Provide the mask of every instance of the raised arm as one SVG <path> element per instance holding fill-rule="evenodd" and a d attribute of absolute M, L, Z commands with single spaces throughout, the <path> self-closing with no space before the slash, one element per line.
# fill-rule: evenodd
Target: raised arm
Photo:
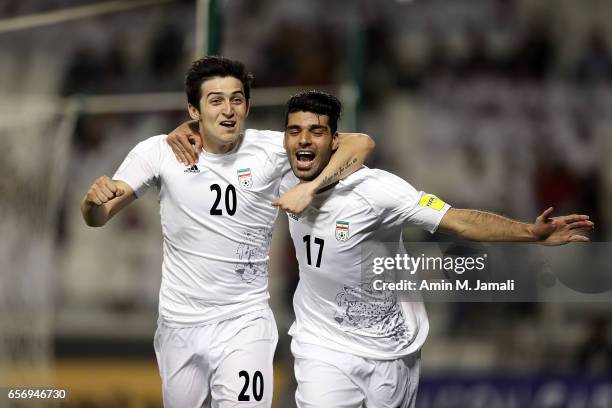
<path fill-rule="evenodd" d="M 566 216 L 550 217 L 553 211 L 552 206 L 538 216 L 534 224 L 525 223 L 487 212 L 465 209 L 449 209 L 442 219 L 439 226 L 440 231 L 453 233 L 469 240 L 482 241 L 536 241 L 551 244 L 564 244 L 570 242 L 582 242 L 589 241 L 589 237 L 579 234 L 582 232 L 591 231 L 595 224 L 589 220 L 589 216 L 575 214 Z"/>
<path fill-rule="evenodd" d="M 81 206 L 82 215 L 87 225 L 93 227 L 98 227 L 102 226 L 111 218 L 122 209 L 132 202 L 136 197 L 131 187 L 123 181 L 115 181 L 106 176 L 101 176 L 91 186 L 82 201 Z"/>

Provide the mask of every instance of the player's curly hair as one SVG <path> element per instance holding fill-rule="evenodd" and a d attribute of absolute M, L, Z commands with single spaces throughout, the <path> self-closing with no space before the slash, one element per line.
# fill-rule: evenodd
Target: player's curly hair
<path fill-rule="evenodd" d="M 325 92 L 314 90 L 309 90 L 297 94 L 291 97 L 287 103 L 287 109 L 285 117 L 285 129 L 288 125 L 288 114 L 298 112 L 309 112 L 321 115 L 325 115 L 329 117 L 329 124 L 332 134 L 336 132 L 338 120 L 342 111 L 342 105 L 339 99 L 332 95 Z"/>
<path fill-rule="evenodd" d="M 245 97 L 248 104 L 250 96 L 250 87 L 254 77 L 252 73 L 248 72 L 244 64 L 238 61 L 219 56 L 206 56 L 193 62 L 186 75 L 185 82 L 185 86 L 188 102 L 199 110 L 199 102 L 201 98 L 201 87 L 202 83 L 209 79 L 216 77 L 234 77 L 242 81 Z"/>

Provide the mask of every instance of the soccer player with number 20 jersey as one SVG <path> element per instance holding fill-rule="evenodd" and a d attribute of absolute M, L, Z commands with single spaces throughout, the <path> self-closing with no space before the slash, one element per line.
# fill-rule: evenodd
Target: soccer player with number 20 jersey
<path fill-rule="evenodd" d="M 207 57 L 194 62 L 185 79 L 189 113 L 198 125 L 203 144 L 199 162 L 186 166 L 176 160 L 165 135 L 154 136 L 140 143 L 129 153 L 112 178 L 100 177 L 90 188 L 81 205 L 83 217 L 89 226 L 102 226 L 114 215 L 151 187 L 159 189 L 160 212 L 163 237 L 162 281 L 159 297 L 159 320 L 154 342 L 163 386 L 164 406 L 173 408 L 226 407 L 235 406 L 270 407 L 272 399 L 272 360 L 277 340 L 277 329 L 268 304 L 268 256 L 273 224 L 278 212 L 272 201 L 285 210 L 298 212 L 309 203 L 317 190 L 344 177 L 361 166 L 373 145 L 366 135 L 344 135 L 337 159 L 316 179 L 296 187 L 278 200 L 281 178 L 289 169 L 281 132 L 242 130 L 248 113 L 251 76 L 241 63 L 220 57 Z"/>

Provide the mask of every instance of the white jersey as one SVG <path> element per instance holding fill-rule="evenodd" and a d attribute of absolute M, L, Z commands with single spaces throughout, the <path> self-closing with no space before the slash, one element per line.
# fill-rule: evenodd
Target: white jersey
<path fill-rule="evenodd" d="M 295 322 L 289 331 L 295 340 L 292 349 L 299 357 L 301 344 L 313 344 L 374 359 L 395 359 L 418 351 L 425 341 L 429 327 L 425 308 L 420 298 L 413 302 L 399 302 L 394 292 L 374 291 L 372 282 L 375 276 L 371 267 L 373 257 L 396 257 L 397 245 L 392 251 L 390 243 L 401 243 L 402 228 L 406 224 L 413 224 L 433 233 L 450 206 L 433 196 L 416 190 L 403 179 L 382 170 L 363 168 L 341 181 L 332 188 L 316 195 L 310 207 L 299 217 L 289 215 L 289 225 L 299 264 L 300 278 L 294 297 Z M 284 177 L 281 193 L 297 182 L 292 174 Z"/>
<path fill-rule="evenodd" d="M 267 307 L 268 291 L 268 258 L 273 226 L 278 210 L 270 204 L 278 197 L 282 175 L 290 170 L 283 144 L 283 134 L 279 132 L 247 130 L 235 149 L 225 154 L 211 154 L 203 151 L 196 166 L 186 166 L 178 162 L 166 141 L 166 135 L 152 137 L 140 143 L 130 152 L 113 177 L 130 185 L 138 197 L 155 184 L 159 189 L 160 210 L 163 239 L 162 279 L 159 298 L 160 320 L 169 327 L 189 327 L 215 322 Z"/>

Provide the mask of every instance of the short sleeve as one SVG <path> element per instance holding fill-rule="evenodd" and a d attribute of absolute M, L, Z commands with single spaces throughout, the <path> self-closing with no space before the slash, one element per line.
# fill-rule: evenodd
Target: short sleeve
<path fill-rule="evenodd" d="M 284 133 L 276 131 L 263 131 L 272 147 L 272 151 L 274 151 L 275 155 L 275 165 L 277 173 L 283 175 L 291 170 L 289 161 L 284 146 Z"/>
<path fill-rule="evenodd" d="M 390 173 L 380 170 L 375 170 L 372 177 L 368 180 L 368 199 L 380 217 L 381 223 L 394 226 L 405 224 L 411 224 L 426 230 L 431 233 L 435 232 L 444 215 L 451 206 L 434 195 L 417 190 L 406 181 Z"/>
<path fill-rule="evenodd" d="M 123 181 L 129 185 L 134 191 L 137 197 L 141 196 L 151 187 L 157 184 L 160 172 L 162 150 L 166 135 L 161 135 L 152 137 L 136 145 L 126 157 L 113 176 L 113 180 Z"/>
<path fill-rule="evenodd" d="M 287 155 L 285 150 L 284 149 L 278 154 L 279 156 L 279 160 L 277 164 L 277 168 L 280 173 L 283 174 L 288 173 L 292 173 L 291 166 Z"/>

